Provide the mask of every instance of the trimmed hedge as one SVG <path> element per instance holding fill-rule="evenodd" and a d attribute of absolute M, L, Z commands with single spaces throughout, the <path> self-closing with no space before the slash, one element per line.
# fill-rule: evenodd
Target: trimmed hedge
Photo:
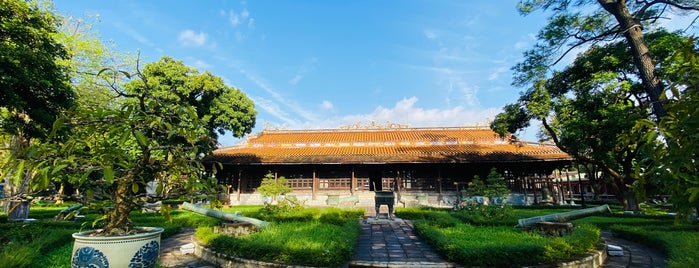
<path fill-rule="evenodd" d="M 213 233 L 213 229 L 208 227 L 201 227 L 197 229 L 196 236 L 206 245 L 215 251 L 242 258 L 274 263 L 313 266 L 339 266 L 347 262 L 352 256 L 360 228 L 358 220 L 345 221 L 343 225 L 328 224 L 317 221 L 275 223 L 268 227 L 247 236 L 236 237 Z"/>
<path fill-rule="evenodd" d="M 476 226 L 462 222 L 452 215 L 464 215 L 460 212 L 450 213 L 442 211 L 431 211 L 423 214 L 412 212 L 413 216 L 419 215 L 423 217 L 414 221 L 416 231 L 422 239 L 429 243 L 449 261 L 466 266 L 489 266 L 502 267 L 521 266 L 545 264 L 572 259 L 595 248 L 600 242 L 600 230 L 595 226 L 588 224 L 582 224 L 576 227 L 572 233 L 563 237 L 556 237 L 542 236 L 535 232 L 523 231 L 510 226 L 503 225 L 497 226 Z"/>

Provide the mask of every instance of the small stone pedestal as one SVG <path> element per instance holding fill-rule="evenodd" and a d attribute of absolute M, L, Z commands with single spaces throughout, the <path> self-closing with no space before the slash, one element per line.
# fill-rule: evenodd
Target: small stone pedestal
<path fill-rule="evenodd" d="M 384 213 L 380 213 L 382 214 L 377 215 L 377 217 L 368 217 L 364 219 L 365 223 L 373 225 L 376 224 L 380 225 L 385 224 L 398 225 L 406 223 L 402 219 L 393 217 L 394 218 L 388 218 L 388 215 Z"/>

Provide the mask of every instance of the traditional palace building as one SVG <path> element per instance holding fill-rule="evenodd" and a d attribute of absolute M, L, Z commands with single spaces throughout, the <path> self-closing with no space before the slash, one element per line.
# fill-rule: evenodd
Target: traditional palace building
<path fill-rule="evenodd" d="M 512 191 L 516 193 L 531 193 L 543 187 L 551 187 L 549 175 L 553 170 L 571 164 L 572 158 L 553 145 L 513 141 L 508 137 L 502 138 L 486 127 L 413 128 L 392 124 L 384 126 L 373 125 L 357 126 L 340 129 L 312 130 L 266 130 L 254 136 L 237 146 L 221 148 L 205 160 L 223 163 L 216 175 L 220 183 L 228 185 L 231 204 L 253 204 L 262 202 L 262 197 L 255 191 L 264 176 L 269 173 L 287 178 L 291 183 L 294 195 L 308 204 L 328 204 L 350 200 L 361 203 L 368 198 L 368 205 L 373 204 L 373 190 L 393 190 L 399 194 L 399 202 L 408 203 L 416 200 L 421 203 L 446 204 L 453 202 L 460 191 L 465 190 L 475 175 L 485 178 L 492 167 L 505 176 Z"/>

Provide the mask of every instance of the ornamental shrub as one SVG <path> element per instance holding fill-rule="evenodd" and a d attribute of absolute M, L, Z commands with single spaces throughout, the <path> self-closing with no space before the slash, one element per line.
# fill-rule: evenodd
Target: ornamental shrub
<path fill-rule="evenodd" d="M 288 180 L 283 176 L 276 178 L 274 174 L 268 172 L 262 180 L 261 185 L 257 189 L 263 196 L 272 198 L 272 203 L 275 203 L 278 196 L 288 193 L 292 192 L 292 189 Z"/>

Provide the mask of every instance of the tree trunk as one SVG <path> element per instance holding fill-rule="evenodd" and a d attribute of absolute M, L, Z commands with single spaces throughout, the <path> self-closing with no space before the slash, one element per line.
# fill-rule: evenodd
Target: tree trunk
<path fill-rule="evenodd" d="M 134 207 L 133 199 L 134 195 L 132 190 L 132 186 L 134 182 L 133 174 L 128 173 L 125 177 L 118 179 L 116 192 L 114 194 L 114 200 L 113 208 L 110 209 L 107 214 L 106 224 L 103 231 L 108 234 L 125 234 L 133 229 L 133 223 L 129 215 Z"/>
<path fill-rule="evenodd" d="M 641 210 L 638 201 L 635 194 L 632 189 L 627 189 L 624 193 L 624 203 L 623 201 L 625 211 L 633 211 L 634 213 L 642 211 Z"/>
<path fill-rule="evenodd" d="M 650 55 L 649 50 L 643 38 L 642 25 L 634 19 L 633 15 L 629 11 L 626 5 L 626 1 L 620 0 L 615 1 L 607 0 L 598 0 L 604 9 L 615 17 L 630 47 L 632 55 L 640 74 L 643 86 L 650 99 L 653 114 L 657 123 L 661 117 L 666 115 L 663 105 L 660 99 L 663 89 L 661 82 L 655 71 L 655 65 Z"/>
<path fill-rule="evenodd" d="M 3 190 L 4 198 L 10 198 L 17 197 L 21 195 L 29 193 L 29 189 L 31 177 L 31 173 L 27 172 L 23 172 L 21 180 L 17 183 L 13 180 L 13 174 L 6 174 L 4 179 L 5 183 Z M 9 161 L 13 161 L 16 159 L 23 159 L 26 148 L 28 148 L 30 143 L 30 138 L 20 133 L 20 134 L 11 136 L 10 147 L 10 156 Z"/>

